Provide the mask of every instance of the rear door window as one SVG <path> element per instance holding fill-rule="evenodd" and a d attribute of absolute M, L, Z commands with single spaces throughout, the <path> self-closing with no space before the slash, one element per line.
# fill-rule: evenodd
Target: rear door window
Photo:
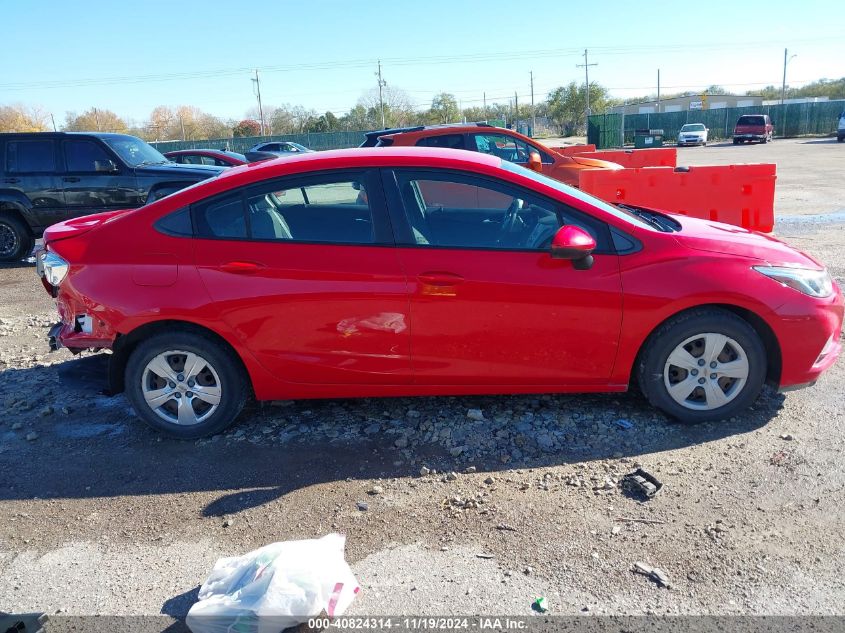
<path fill-rule="evenodd" d="M 7 173 L 50 173 L 56 171 L 55 148 L 54 140 L 22 140 L 20 141 L 7 141 L 6 148 L 5 164 Z"/>
<path fill-rule="evenodd" d="M 522 164 L 527 163 L 531 149 L 526 143 L 517 138 L 502 134 L 474 134 L 469 148 L 482 153 L 490 154 L 513 163 Z"/>
<path fill-rule="evenodd" d="M 465 149 L 464 134 L 445 134 L 441 135 L 431 136 L 422 138 L 417 141 L 416 146 L 431 147 L 455 149 Z"/>

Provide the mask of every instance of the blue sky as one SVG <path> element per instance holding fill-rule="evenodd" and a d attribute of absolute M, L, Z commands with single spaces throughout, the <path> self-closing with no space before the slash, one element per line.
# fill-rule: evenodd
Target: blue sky
<path fill-rule="evenodd" d="M 100 106 L 140 123 L 156 105 L 192 104 L 219 116 L 238 118 L 255 105 L 250 69 L 260 68 L 264 104 L 290 103 L 341 114 L 376 84 L 376 60 L 382 58 L 384 76 L 390 85 L 403 89 L 423 108 L 438 91 L 452 92 L 466 105 L 480 105 L 486 90 L 488 102 L 507 100 L 516 90 L 521 103 L 530 99 L 529 70 L 535 73 L 535 99 L 540 100 L 553 88 L 573 80 L 583 81 L 582 48 L 590 48 L 590 77 L 623 98 L 654 92 L 658 67 L 664 92 L 703 88 L 716 82 L 733 90 L 749 90 L 781 82 L 784 46 L 797 55 L 788 65 L 787 83 L 797 86 L 822 77 L 833 78 L 845 75 L 845 38 L 841 32 L 842 10 L 829 0 L 803 0 L 798 8 L 769 1 L 646 2 L 537 0 L 533 2 L 436 0 L 410 3 L 399 0 L 320 1 L 195 2 L 152 0 L 141 2 L 37 1 L 17 0 L 3 4 L 3 62 L 0 66 L 0 105 L 19 102 L 45 107 L 61 123 L 66 112 Z"/>

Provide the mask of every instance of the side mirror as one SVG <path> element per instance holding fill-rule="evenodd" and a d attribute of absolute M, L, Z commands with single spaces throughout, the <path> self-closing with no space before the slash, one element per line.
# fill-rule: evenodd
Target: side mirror
<path fill-rule="evenodd" d="M 539 153 L 535 151 L 530 151 L 528 161 L 527 168 L 537 172 L 542 172 L 542 163 L 541 158 Z"/>
<path fill-rule="evenodd" d="M 119 171 L 117 164 L 113 161 L 109 159 L 102 161 L 95 161 L 94 164 L 96 172 L 107 173 L 114 173 Z"/>
<path fill-rule="evenodd" d="M 591 268 L 593 264 L 593 258 L 591 254 L 596 248 L 595 239 L 588 233 L 575 225 L 565 225 L 558 230 L 553 238 L 549 253 L 553 259 L 565 259 L 573 261 L 573 267 L 579 270 L 585 270 Z"/>

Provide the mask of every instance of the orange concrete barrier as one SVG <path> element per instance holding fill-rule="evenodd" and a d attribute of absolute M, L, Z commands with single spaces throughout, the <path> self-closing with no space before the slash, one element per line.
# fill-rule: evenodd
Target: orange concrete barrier
<path fill-rule="evenodd" d="M 568 156 L 576 154 L 591 152 L 595 152 L 596 148 L 595 144 L 582 144 L 577 145 L 571 145 L 556 147 L 549 146 L 550 149 L 560 154 Z"/>
<path fill-rule="evenodd" d="M 614 162 L 626 168 L 632 168 L 660 166 L 675 167 L 677 163 L 677 151 L 675 147 L 621 150 L 603 150 L 578 153 L 574 155 Z"/>
<path fill-rule="evenodd" d="M 776 164 L 744 164 L 743 165 L 683 167 L 674 169 L 670 167 L 651 167 L 616 170 L 584 170 L 580 172 L 580 189 L 609 202 L 637 205 L 693 217 L 714 220 L 758 231 L 771 232 L 774 224 L 774 195 L 776 175 Z"/>

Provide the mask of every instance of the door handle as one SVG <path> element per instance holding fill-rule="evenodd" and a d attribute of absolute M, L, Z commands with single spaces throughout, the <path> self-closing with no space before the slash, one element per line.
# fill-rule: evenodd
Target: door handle
<path fill-rule="evenodd" d="M 264 265 L 256 262 L 248 261 L 232 261 L 221 265 L 220 268 L 221 271 L 236 274 L 254 274 L 265 268 Z"/>
<path fill-rule="evenodd" d="M 464 278 L 459 275 L 453 273 L 432 271 L 419 274 L 417 278 L 421 283 L 432 286 L 443 287 L 454 286 L 464 281 Z"/>
<path fill-rule="evenodd" d="M 69 182 L 73 183 L 81 181 L 79 177 L 64 177 L 63 180 L 65 182 Z"/>
<path fill-rule="evenodd" d="M 19 183 L 20 181 L 20 179 L 16 178 L 6 178 L 5 181 L 5 183 L 13 184 L 15 183 Z"/>

